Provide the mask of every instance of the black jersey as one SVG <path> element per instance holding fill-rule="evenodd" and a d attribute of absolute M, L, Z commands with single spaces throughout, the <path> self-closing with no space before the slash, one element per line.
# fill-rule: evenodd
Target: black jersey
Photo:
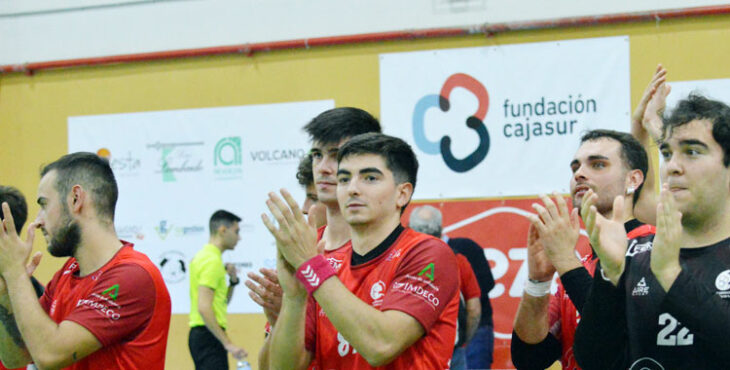
<path fill-rule="evenodd" d="M 680 249 L 680 262 L 682 271 L 667 293 L 663 289 L 651 271 L 650 260 L 653 236 L 638 240 L 631 240 L 627 252 L 625 270 L 617 288 L 596 273 L 591 294 L 584 308 L 583 316 L 576 333 L 575 354 L 579 364 L 585 369 L 608 368 L 627 369 L 730 369 L 730 261 L 730 239 L 706 247 Z"/>

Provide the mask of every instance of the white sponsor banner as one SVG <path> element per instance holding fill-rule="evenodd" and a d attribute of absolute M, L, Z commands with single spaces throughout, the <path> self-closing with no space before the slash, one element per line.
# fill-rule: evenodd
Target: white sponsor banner
<path fill-rule="evenodd" d="M 208 222 L 214 210 L 225 209 L 241 217 L 240 241 L 235 250 L 223 253 L 224 262 L 236 263 L 242 280 L 248 271 L 257 271 L 261 267 L 275 268 L 275 246 L 272 238 L 261 221 L 260 215 L 268 212 L 265 205 L 267 193 L 285 187 L 298 199 L 303 199 L 303 192 L 295 177 L 297 165 L 309 148 L 308 137 L 300 128 L 318 114 L 334 107 L 334 101 L 306 102 L 76 117 L 68 118 L 69 152 L 88 151 L 109 156 L 119 187 L 115 225 L 120 238 L 134 243 L 136 249 L 147 254 L 160 268 L 171 295 L 173 313 L 188 313 L 190 305 L 188 272 L 190 260 L 209 239 Z M 229 313 L 256 313 L 262 311 L 247 295 L 246 288 L 241 284 L 229 305 Z"/>
<path fill-rule="evenodd" d="M 730 79 L 712 79 L 708 80 L 674 81 L 667 82 L 671 87 L 670 95 L 667 98 L 667 112 L 670 113 L 676 106 L 679 100 L 685 99 L 693 92 L 700 94 L 708 98 L 721 101 L 726 104 L 730 104 Z"/>
<path fill-rule="evenodd" d="M 415 194 L 415 199 L 462 198 L 526 195 L 553 191 L 568 192 L 569 163 L 579 144 L 579 138 L 586 130 L 601 128 L 629 131 L 630 120 L 629 37 L 603 38 L 472 48 L 385 54 L 380 55 L 381 116 L 385 132 L 402 138 L 412 145 L 418 156 L 421 168 Z"/>

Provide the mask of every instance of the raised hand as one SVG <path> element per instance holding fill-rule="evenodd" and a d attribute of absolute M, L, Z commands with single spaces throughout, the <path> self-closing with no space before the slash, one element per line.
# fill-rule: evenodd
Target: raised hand
<path fill-rule="evenodd" d="M 276 239 L 278 249 L 286 261 L 296 269 L 303 263 L 308 260 L 317 255 L 317 238 L 316 229 L 313 224 L 314 220 L 311 220 L 312 224 L 308 223 L 296 202 L 288 191 L 282 188 L 281 193 L 286 203 L 274 193 L 269 193 L 269 198 L 266 202 L 267 206 L 278 223 L 278 227 L 272 223 L 266 215 L 262 215 L 262 219 L 266 227 Z"/>
<path fill-rule="evenodd" d="M 679 260 L 682 232 L 682 226 L 681 222 L 682 214 L 678 210 L 674 198 L 669 191 L 668 184 L 664 183 L 660 195 L 660 201 L 657 206 L 657 229 L 652 248 L 650 263 L 651 269 L 658 281 L 667 292 L 681 271 Z"/>
<path fill-rule="evenodd" d="M 239 279 L 238 276 L 238 270 L 233 263 L 226 263 L 225 266 L 226 271 L 229 276 L 230 280 L 235 283 L 236 281 L 237 283 Z"/>
<path fill-rule="evenodd" d="M 4 276 L 9 273 L 28 273 L 25 264 L 30 255 L 37 225 L 33 223 L 29 225 L 26 240 L 22 241 L 15 228 L 14 220 L 7 202 L 2 202 L 3 217 L 2 224 L 0 228 L 0 273 Z M 40 261 L 40 257 L 37 257 L 36 261 Z"/>
<path fill-rule="evenodd" d="M 581 214 L 592 246 L 599 258 L 604 275 L 616 286 L 624 270 L 625 257 L 628 244 L 627 236 L 622 218 L 624 204 L 624 198 L 621 194 L 615 198 L 613 206 L 612 218 L 608 219 L 599 214 L 595 205 L 598 197 L 591 189 L 584 195 L 581 207 Z"/>
<path fill-rule="evenodd" d="M 666 97 L 669 92 L 669 87 L 666 83 L 667 70 L 660 64 L 658 66 L 652 79 L 646 88 L 632 116 L 632 125 L 635 127 L 642 127 L 655 142 L 661 137 L 662 129 L 662 116 L 666 103 Z"/>
<path fill-rule="evenodd" d="M 271 269 L 260 268 L 261 275 L 251 272 L 246 275 L 251 279 L 246 281 L 245 284 L 250 290 L 249 295 L 256 303 L 263 307 L 267 319 L 271 325 L 274 325 L 281 309 L 283 292 L 278 280 L 276 271 Z"/>
<path fill-rule="evenodd" d="M 545 253 L 539 234 L 531 219 L 530 218 L 531 223 L 528 230 L 527 248 L 528 256 L 528 278 L 537 281 L 547 281 L 551 280 L 556 270 Z"/>
<path fill-rule="evenodd" d="M 536 203 L 532 205 L 540 217 L 530 216 L 531 226 L 536 229 L 545 253 L 554 267 L 561 274 L 581 266 L 580 262 L 575 253 L 575 246 L 579 237 L 580 225 L 577 209 L 569 210 L 564 198 L 553 192 L 554 202 L 545 195 L 540 195 L 543 205 Z"/>

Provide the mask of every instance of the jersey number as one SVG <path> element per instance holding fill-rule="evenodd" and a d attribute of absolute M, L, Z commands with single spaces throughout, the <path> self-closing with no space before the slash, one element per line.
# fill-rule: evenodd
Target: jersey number
<path fill-rule="evenodd" d="M 673 316 L 668 313 L 662 313 L 659 317 L 659 325 L 665 326 L 659 331 L 657 338 L 657 346 L 678 346 L 693 345 L 693 336 L 687 328 L 682 326 L 680 322 L 676 320 Z M 680 329 L 676 335 L 672 334 L 678 326 Z"/>
<path fill-rule="evenodd" d="M 338 347 L 338 352 L 341 357 L 343 357 L 349 354 L 350 354 L 350 350 L 351 346 L 347 340 L 339 333 L 338 332 L 337 337 L 339 343 L 337 349 Z M 356 354 L 357 352 L 353 347 L 352 350 L 352 354 Z"/>

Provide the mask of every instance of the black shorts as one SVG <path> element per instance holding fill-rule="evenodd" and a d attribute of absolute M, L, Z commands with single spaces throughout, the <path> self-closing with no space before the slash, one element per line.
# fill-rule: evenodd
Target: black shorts
<path fill-rule="evenodd" d="M 195 365 L 195 370 L 229 370 L 228 359 L 228 355 L 226 350 L 217 338 L 204 326 L 197 326 L 190 329 L 188 345 Z"/>

